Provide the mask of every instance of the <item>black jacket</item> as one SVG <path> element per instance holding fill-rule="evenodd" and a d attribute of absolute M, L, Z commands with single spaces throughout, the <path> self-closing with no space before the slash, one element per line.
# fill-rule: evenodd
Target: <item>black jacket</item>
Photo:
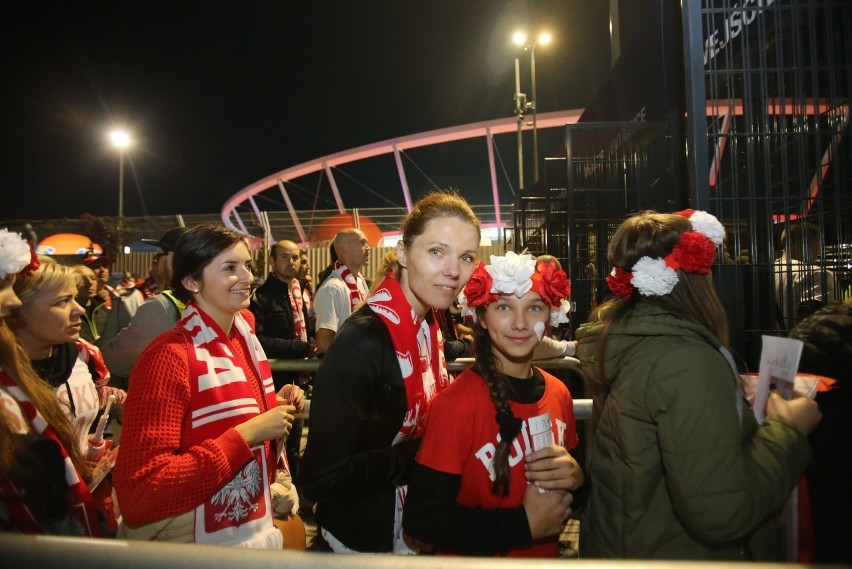
<path fill-rule="evenodd" d="M 406 392 L 392 340 L 386 327 L 369 306 L 364 306 L 346 319 L 340 328 L 315 375 L 308 440 L 302 463 L 303 491 L 317 503 L 316 521 L 348 547 L 361 552 L 392 552 L 396 485 L 406 485 L 420 443 L 418 439 L 392 444 L 402 425 L 407 406 Z"/>
<path fill-rule="evenodd" d="M 290 302 L 288 285 L 271 275 L 261 286 L 254 291 L 249 308 L 256 318 L 256 335 L 267 357 L 273 359 L 295 359 L 307 357 L 310 347 L 309 342 L 304 342 L 295 338 L 295 327 L 292 308 Z M 276 390 L 286 383 L 291 383 L 298 374 L 291 372 L 273 372 Z M 308 323 L 307 310 L 303 305 L 304 322 Z M 312 338 L 312 331 L 308 329 L 308 338 Z"/>

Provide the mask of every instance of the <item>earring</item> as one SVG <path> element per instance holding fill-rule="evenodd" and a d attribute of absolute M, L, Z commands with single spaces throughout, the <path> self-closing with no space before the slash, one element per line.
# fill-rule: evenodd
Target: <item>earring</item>
<path fill-rule="evenodd" d="M 192 291 L 195 293 L 199 293 L 199 289 L 197 288 Z"/>

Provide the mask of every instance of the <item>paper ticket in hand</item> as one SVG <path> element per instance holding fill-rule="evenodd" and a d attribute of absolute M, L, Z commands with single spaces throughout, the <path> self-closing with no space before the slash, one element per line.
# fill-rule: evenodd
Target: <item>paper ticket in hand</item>
<path fill-rule="evenodd" d="M 550 412 L 528 419 L 527 424 L 530 437 L 531 453 L 554 444 L 554 437 L 551 423 Z M 539 488 L 539 493 L 547 493 L 548 489 Z"/>
<path fill-rule="evenodd" d="M 543 414 L 529 419 L 527 421 L 532 449 L 532 453 L 555 443 L 552 429 L 550 413 L 547 412 Z"/>
<path fill-rule="evenodd" d="M 804 342 L 794 339 L 769 336 L 763 335 L 762 340 L 762 346 L 757 388 L 754 404 L 754 412 L 758 422 L 762 424 L 765 419 L 765 410 L 769 396 L 770 388 L 774 386 L 782 397 L 789 400 L 793 395 L 793 387 Z"/>

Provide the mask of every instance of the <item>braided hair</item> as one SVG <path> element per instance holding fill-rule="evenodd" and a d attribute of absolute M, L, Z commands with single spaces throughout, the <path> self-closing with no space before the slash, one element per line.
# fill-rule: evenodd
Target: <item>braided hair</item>
<path fill-rule="evenodd" d="M 473 354 L 476 362 L 472 369 L 482 377 L 489 389 L 492 401 L 497 413 L 496 419 L 500 427 L 500 440 L 496 448 L 492 461 L 492 467 L 494 474 L 494 483 L 492 487 L 492 494 L 503 496 L 508 496 L 510 483 L 509 450 L 511 445 L 521 430 L 522 420 L 515 418 L 510 407 L 510 398 L 511 386 L 508 379 L 500 370 L 499 362 L 492 352 L 492 343 L 487 330 L 478 324 L 474 329 Z M 480 322 L 484 316 L 485 308 L 479 308 L 477 311 Z"/>

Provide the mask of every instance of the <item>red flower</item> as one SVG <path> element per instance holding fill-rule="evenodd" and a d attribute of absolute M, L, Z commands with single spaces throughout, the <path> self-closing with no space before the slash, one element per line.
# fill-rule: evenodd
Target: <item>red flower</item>
<path fill-rule="evenodd" d="M 674 248 L 672 252 L 673 257 L 679 264 L 682 270 L 686 272 L 701 274 L 707 274 L 715 261 L 716 255 L 716 248 L 712 241 L 695 231 L 689 231 L 681 234 L 679 242 Z"/>
<path fill-rule="evenodd" d="M 464 288 L 463 293 L 466 299 L 467 306 L 474 308 L 474 307 L 485 306 L 499 298 L 499 294 L 491 292 L 492 286 L 492 278 L 485 268 L 485 263 L 481 261 L 474 271 L 470 279 Z"/>
<path fill-rule="evenodd" d="M 40 266 L 40 262 L 37 254 L 35 250 L 30 243 L 30 250 L 31 258 L 30 263 L 20 272 L 25 276 L 33 276 L 35 272 Z"/>
<path fill-rule="evenodd" d="M 569 297 L 571 292 L 570 281 L 567 277 L 565 271 L 557 269 L 556 263 L 552 262 L 547 263 L 539 262 L 536 266 L 536 272 L 531 276 L 532 284 L 532 289 L 542 297 L 550 306 L 560 306 L 561 300 Z"/>
<path fill-rule="evenodd" d="M 613 271 L 614 274 L 611 274 L 606 277 L 606 281 L 609 288 L 615 295 L 626 300 L 633 294 L 634 288 L 632 282 L 632 273 L 628 271 L 625 271 L 619 267 L 615 267 Z"/>

